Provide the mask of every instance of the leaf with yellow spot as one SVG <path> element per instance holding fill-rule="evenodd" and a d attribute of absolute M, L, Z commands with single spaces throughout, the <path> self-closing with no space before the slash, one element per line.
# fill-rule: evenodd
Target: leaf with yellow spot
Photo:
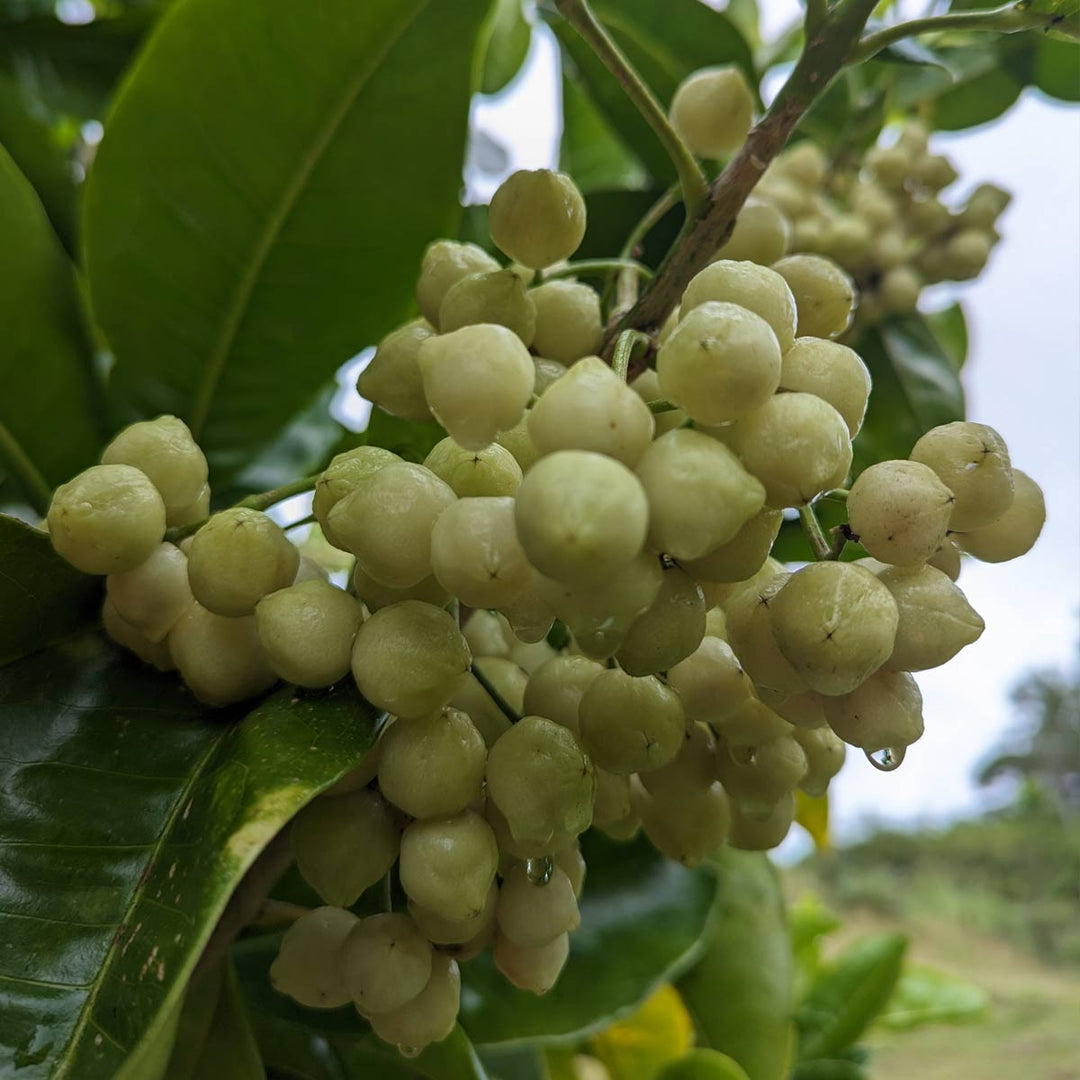
<path fill-rule="evenodd" d="M 590 1051 L 607 1067 L 612 1080 L 654 1080 L 666 1065 L 683 1057 L 691 1047 L 693 1040 L 693 1023 L 680 995 L 670 984 L 662 984 L 634 1013 L 595 1036 L 591 1041 Z"/>

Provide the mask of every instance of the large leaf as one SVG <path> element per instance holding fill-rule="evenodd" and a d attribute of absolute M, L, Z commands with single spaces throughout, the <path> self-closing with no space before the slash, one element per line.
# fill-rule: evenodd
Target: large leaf
<path fill-rule="evenodd" d="M 489 39 L 485 53 L 481 91 L 486 94 L 494 94 L 501 90 L 516 76 L 527 56 L 531 41 L 531 26 L 524 16 L 521 0 L 495 0 Z"/>
<path fill-rule="evenodd" d="M 1037 48 L 1034 73 L 1034 84 L 1046 94 L 1059 99 L 1072 102 L 1080 100 L 1080 47 L 1076 43 L 1044 38 Z"/>
<path fill-rule="evenodd" d="M 717 857 L 719 886 L 712 934 L 702 960 L 681 980 L 679 987 L 708 1045 L 736 1059 L 751 1080 L 779 1080 L 787 1076 L 793 1038 L 791 952 L 778 876 L 764 855 L 725 849 Z"/>
<path fill-rule="evenodd" d="M 86 192 L 85 241 L 91 300 L 101 327 L 117 357 L 112 389 L 123 410 L 142 415 L 170 411 L 185 418 L 207 452 L 218 485 L 242 468 L 253 451 L 265 445 L 341 364 L 408 314 L 421 250 L 436 235 L 454 235 L 476 44 L 490 0 L 331 0 L 303 5 L 287 0 L 180 0 L 159 23 L 116 99 Z"/>
<path fill-rule="evenodd" d="M 965 1023 L 977 1021 L 985 1017 L 989 1007 L 989 996 L 982 988 L 948 973 L 924 966 L 907 965 L 877 1022 L 894 1029 L 908 1029 L 934 1023 Z"/>
<path fill-rule="evenodd" d="M 113 1078 L 128 1055 L 141 1044 L 151 1044 L 165 1032 L 192 970 L 232 892 L 263 849 L 303 804 L 358 763 L 373 740 L 376 716 L 350 687 L 299 699 L 289 687 L 274 694 L 238 723 L 240 709 L 206 712 L 182 688 L 177 679 L 144 668 L 94 635 L 20 661 L 0 671 L 0 937 L 0 1062 L 18 1065 L 20 1080 Z"/>
<path fill-rule="evenodd" d="M 96 389 L 91 382 L 88 345 L 82 330 L 73 270 L 34 191 L 5 150 L 0 146 L 0 297 L 0 321 L 4 336 L 0 356 L 0 464 L 21 483 L 27 497 L 42 511 L 46 500 L 42 488 L 64 481 L 95 458 L 101 438 L 93 409 Z"/>

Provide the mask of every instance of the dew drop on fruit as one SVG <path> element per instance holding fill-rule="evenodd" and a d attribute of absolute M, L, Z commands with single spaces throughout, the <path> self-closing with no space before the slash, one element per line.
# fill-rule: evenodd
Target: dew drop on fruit
<path fill-rule="evenodd" d="M 529 880 L 535 885 L 543 886 L 548 884 L 553 875 L 554 865 L 551 857 L 545 856 L 538 858 L 529 858 L 526 862 L 526 873 Z"/>
<path fill-rule="evenodd" d="M 423 1048 L 410 1046 L 398 1046 L 397 1049 L 402 1056 L 409 1059 L 418 1057 Z"/>
<path fill-rule="evenodd" d="M 888 772 L 895 771 L 903 763 L 906 752 L 905 747 L 897 748 L 887 747 L 874 751 L 864 751 L 867 759 L 878 771 Z"/>

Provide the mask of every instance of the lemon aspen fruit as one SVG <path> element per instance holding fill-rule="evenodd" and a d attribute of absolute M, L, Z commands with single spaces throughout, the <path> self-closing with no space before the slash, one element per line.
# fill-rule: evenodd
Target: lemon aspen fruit
<path fill-rule="evenodd" d="M 760 511 L 744 523 L 733 537 L 697 559 L 682 560 L 681 564 L 687 572 L 702 582 L 728 583 L 741 582 L 750 578 L 765 564 L 783 521 L 782 510 L 763 507 Z"/>
<path fill-rule="evenodd" d="M 705 600 L 700 585 L 685 571 L 676 565 L 664 568 L 661 586 L 651 605 L 632 623 L 615 655 L 620 667 L 632 676 L 644 676 L 668 670 L 693 653 L 704 637 L 706 624 Z"/>
<path fill-rule="evenodd" d="M 525 863 L 517 862 L 503 878 L 496 909 L 496 919 L 500 933 L 519 945 L 534 947 L 545 945 L 564 933 L 574 930 L 581 922 L 573 884 L 564 870 L 554 865 L 549 881 L 541 885 L 530 880 Z"/>
<path fill-rule="evenodd" d="M 603 324 L 599 295 L 588 285 L 576 281 L 554 280 L 532 288 L 529 293 L 536 311 L 535 330 L 532 345 L 538 355 L 568 365 L 581 358 L 595 353 L 603 339 Z"/>
<path fill-rule="evenodd" d="M 748 260 L 769 267 L 788 253 L 791 237 L 791 224 L 780 210 L 767 201 L 751 196 L 743 206 L 737 217 L 731 234 L 713 257 L 731 260 Z"/>
<path fill-rule="evenodd" d="M 981 561 L 993 563 L 1008 561 L 1026 554 L 1038 539 L 1047 516 L 1043 492 L 1037 483 L 1020 470 L 1013 469 L 1014 497 L 1007 510 L 994 522 L 958 536 L 957 540 L 962 549 Z"/>
<path fill-rule="evenodd" d="M 566 962 L 569 952 L 569 935 L 565 933 L 542 946 L 527 946 L 518 944 L 500 932 L 495 936 L 493 953 L 495 966 L 514 987 L 540 995 L 549 991 L 555 984 Z"/>
<path fill-rule="evenodd" d="M 910 673 L 884 670 L 875 673 L 849 694 L 823 698 L 825 715 L 831 729 L 845 742 L 871 753 L 887 750 L 898 752 L 918 740 L 923 732 L 922 699 L 918 686 Z"/>
<path fill-rule="evenodd" d="M 424 989 L 432 975 L 433 955 L 431 944 L 408 916 L 400 913 L 383 913 L 359 920 L 351 929 L 343 944 L 339 964 L 345 987 L 358 1012 L 366 1016 L 389 1012 L 416 998 Z"/>
<path fill-rule="evenodd" d="M 502 269 L 479 274 L 470 275 L 456 282 L 447 292 L 440 306 L 439 321 L 440 332 L 444 335 L 467 326 L 479 324 L 492 324 L 502 326 L 513 332 L 526 347 L 533 343 L 536 326 L 536 309 L 532 298 L 518 274 L 512 269 Z"/>
<path fill-rule="evenodd" d="M 120 615 L 107 595 L 101 609 L 103 628 L 107 636 L 114 642 L 127 650 L 144 662 L 163 672 L 174 671 L 176 667 L 169 645 L 168 637 L 156 642 L 152 641 L 136 626 L 130 623 Z"/>
<path fill-rule="evenodd" d="M 359 921 L 355 915 L 339 907 L 325 906 L 305 912 L 285 931 L 277 956 L 269 968 L 270 981 L 276 990 L 311 1008 L 338 1008 L 350 1000 L 349 990 L 338 963 L 338 958 L 350 933 Z"/>
<path fill-rule="evenodd" d="M 174 544 L 163 542 L 154 549 L 143 562 L 133 569 L 122 573 L 108 575 L 106 579 L 106 593 L 117 613 L 151 642 L 160 642 L 194 601 L 188 579 L 186 555 Z"/>
<path fill-rule="evenodd" d="M 849 275 L 828 259 L 812 254 L 794 254 L 777 261 L 771 268 L 785 279 L 796 301 L 798 316 L 797 335 L 830 338 L 840 334 L 849 324 L 855 303 L 855 286 Z"/>
<path fill-rule="evenodd" d="M 424 392 L 418 357 L 419 348 L 424 341 L 434 336 L 436 332 L 426 319 L 421 318 L 412 321 L 386 335 L 380 342 L 371 360 L 357 377 L 356 388 L 358 393 L 392 415 L 411 421 L 427 421 L 431 416 Z"/>
<path fill-rule="evenodd" d="M 485 496 L 507 496 L 515 493 L 522 479 L 522 470 L 509 450 L 495 442 L 479 450 L 467 450 L 449 437 L 438 442 L 424 460 L 423 465 L 452 488 L 458 498 Z"/>
<path fill-rule="evenodd" d="M 455 1025 L 460 1005 L 460 974 L 456 960 L 435 952 L 432 958 L 432 973 L 424 989 L 415 997 L 395 1010 L 374 1015 L 369 1019 L 375 1034 L 385 1041 L 397 1045 L 402 1051 L 414 1055 L 431 1043 L 438 1042 L 449 1036 Z"/>
<path fill-rule="evenodd" d="M 584 200 L 573 181 L 564 174 L 543 169 L 533 171 L 521 170 L 512 174 L 494 193 L 489 207 L 488 224 L 492 240 L 497 247 L 516 262 L 533 269 L 542 269 L 570 256 L 579 247 L 585 233 L 586 211 Z"/>
<path fill-rule="evenodd" d="M 693 153 L 701 157 L 714 158 L 723 157 L 735 150 L 744 142 L 753 122 L 754 106 L 753 95 L 742 71 L 734 65 L 724 65 L 697 70 L 679 84 L 672 99 L 670 117 L 672 125 Z"/>
<path fill-rule="evenodd" d="M 460 280 L 473 274 L 492 272 L 500 269 L 499 264 L 493 257 L 475 244 L 444 240 L 437 240 L 428 246 L 424 254 L 416 290 L 418 305 L 423 316 L 432 325 L 437 327 L 442 302 L 450 288 Z"/>
<path fill-rule="evenodd" d="M 753 685 L 729 644 L 718 637 L 705 636 L 693 653 L 669 669 L 666 682 L 676 692 L 688 718 L 718 726 L 731 717 L 753 693 Z"/>
<path fill-rule="evenodd" d="M 783 355 L 779 386 L 783 390 L 814 394 L 831 404 L 842 416 L 852 439 L 858 434 L 864 418 L 871 389 L 871 376 L 861 358 L 849 347 L 827 339 L 800 336 Z"/>
<path fill-rule="evenodd" d="M 313 495 L 312 510 L 328 543 L 343 550 L 347 550 L 335 536 L 330 520 L 330 514 L 336 504 L 344 499 L 372 475 L 386 465 L 402 461 L 399 456 L 384 448 L 372 446 L 361 446 L 337 455 L 333 458 L 316 483 Z"/>
<path fill-rule="evenodd" d="M 543 663 L 530 675 L 524 690 L 522 708 L 525 713 L 546 718 L 579 734 L 579 709 L 581 698 L 592 682 L 605 669 L 602 664 L 583 656 L 560 654 Z"/>

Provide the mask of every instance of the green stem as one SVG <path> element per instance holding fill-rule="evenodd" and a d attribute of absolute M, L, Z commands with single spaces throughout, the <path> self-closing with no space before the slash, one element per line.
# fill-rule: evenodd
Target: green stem
<path fill-rule="evenodd" d="M 677 410 L 680 406 L 666 399 L 656 399 L 647 403 L 649 409 L 653 414 L 657 414 Z"/>
<path fill-rule="evenodd" d="M 805 25 L 805 35 L 808 40 L 824 23 L 828 16 L 828 0 L 806 0 Z"/>
<path fill-rule="evenodd" d="M 640 262 L 631 258 L 616 258 L 612 259 L 594 259 L 571 262 L 544 272 L 541 280 L 546 281 L 580 275 L 599 275 L 614 271 L 627 271 L 645 280 L 651 280 L 654 275 L 652 270 Z"/>
<path fill-rule="evenodd" d="M 52 495 L 52 487 L 38 469 L 6 426 L 0 422 L 0 458 L 5 459 L 12 472 L 19 480 L 30 503 L 39 514 L 44 516 L 48 510 Z"/>
<path fill-rule="evenodd" d="M 680 202 L 679 185 L 674 185 L 659 197 L 638 221 L 629 234 L 620 252 L 620 259 L 628 259 L 640 253 L 639 249 L 647 236 L 660 220 Z"/>
<path fill-rule="evenodd" d="M 613 355 L 612 366 L 614 372 L 624 383 L 627 379 L 630 365 L 636 348 L 641 345 L 647 346 L 651 344 L 651 339 L 644 333 L 634 330 L 625 330 L 618 338 Z"/>
<path fill-rule="evenodd" d="M 627 96 L 653 130 L 676 169 L 684 201 L 691 216 L 695 216 L 708 202 L 708 186 L 700 166 L 670 123 L 662 107 L 648 86 L 595 17 L 585 0 L 555 0 L 556 7 L 619 82 Z"/>
<path fill-rule="evenodd" d="M 849 494 L 849 490 L 844 488 L 836 488 L 825 493 L 820 498 L 846 503 Z"/>
<path fill-rule="evenodd" d="M 492 699 L 495 704 L 503 713 L 512 724 L 519 722 L 521 717 L 506 700 L 493 684 L 483 673 L 475 662 L 471 666 L 472 673 L 479 683 Z"/>
<path fill-rule="evenodd" d="M 393 913 L 393 899 L 392 876 L 392 871 L 387 871 L 382 880 L 383 902 L 383 908 L 386 913 Z"/>
<path fill-rule="evenodd" d="M 261 510 L 265 510 L 290 497 L 312 490 L 323 474 L 317 473 L 266 492 L 253 494 L 235 503 L 233 507 Z M 172 542 L 196 533 L 209 518 L 171 529 L 166 532 L 166 538 Z M 292 528 L 302 524 L 306 524 L 315 518 L 307 517 L 285 527 Z"/>
<path fill-rule="evenodd" d="M 287 531 L 304 526 L 310 525 L 315 523 L 317 519 L 314 514 L 310 514 L 296 521 L 283 526 L 283 530 Z"/>
<path fill-rule="evenodd" d="M 830 559 L 831 545 L 823 530 L 811 505 L 806 504 L 799 507 L 800 522 L 814 552 L 815 559 L 821 561 Z"/>
<path fill-rule="evenodd" d="M 293 923 L 312 910 L 305 906 L 273 899 L 266 899 L 250 922 L 250 926 L 262 928 L 273 928 Z"/>

